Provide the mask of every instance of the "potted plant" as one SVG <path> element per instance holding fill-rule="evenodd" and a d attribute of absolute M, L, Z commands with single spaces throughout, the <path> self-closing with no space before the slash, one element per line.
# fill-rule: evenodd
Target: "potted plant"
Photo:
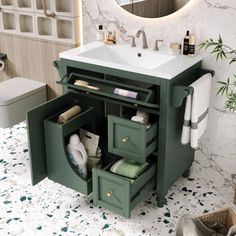
<path fill-rule="evenodd" d="M 236 50 L 227 45 L 224 44 L 222 39 L 220 35 L 219 35 L 218 39 L 215 41 L 211 38 L 200 44 L 200 49 L 203 48 L 207 49 L 211 48 L 211 53 L 216 55 L 216 60 L 228 60 L 230 65 L 236 62 Z M 225 106 L 226 109 L 233 112 L 236 112 L 236 76 L 235 74 L 231 77 L 233 78 L 228 78 L 226 82 L 224 81 L 217 81 L 221 86 L 218 91 L 216 95 L 225 95 L 226 99 Z"/>

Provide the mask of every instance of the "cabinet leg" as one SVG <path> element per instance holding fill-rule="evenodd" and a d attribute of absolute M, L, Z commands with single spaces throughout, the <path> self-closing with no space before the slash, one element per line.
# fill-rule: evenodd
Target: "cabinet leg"
<path fill-rule="evenodd" d="M 164 197 L 157 196 L 156 201 L 157 199 L 157 206 L 161 208 L 164 206 L 165 203 L 166 205 L 167 201 Z"/>
<path fill-rule="evenodd" d="M 191 172 L 189 167 L 182 175 L 182 177 L 187 178 L 189 178 Z"/>

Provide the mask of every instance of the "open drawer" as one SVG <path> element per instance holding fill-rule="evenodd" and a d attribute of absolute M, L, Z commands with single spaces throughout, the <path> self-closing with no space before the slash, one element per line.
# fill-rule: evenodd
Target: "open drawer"
<path fill-rule="evenodd" d="M 121 156 L 125 158 L 134 160 L 141 163 L 146 163 L 146 157 L 152 153 L 156 149 L 157 145 L 157 132 L 158 134 L 157 125 L 157 121 L 153 124 L 148 129 L 146 125 L 133 121 L 126 118 L 114 116 L 112 115 L 108 115 L 108 151 L 114 154 Z"/>
<path fill-rule="evenodd" d="M 109 172 L 110 166 L 102 170 L 98 168 L 93 168 L 93 199 L 96 206 L 98 205 L 108 209 L 118 214 L 128 218 L 130 217 L 131 210 L 142 200 L 149 194 L 151 189 L 153 189 L 155 185 L 156 171 L 156 164 L 151 164 L 137 179 L 133 180 L 117 175 L 113 173 Z"/>
<path fill-rule="evenodd" d="M 74 89 L 94 95 L 98 95 L 101 97 L 113 99 L 133 104 L 138 105 L 144 106 L 152 108 L 159 108 L 159 105 L 156 103 L 154 90 L 148 88 L 144 88 L 132 85 L 129 85 L 121 82 L 117 82 L 109 80 L 103 78 L 99 78 L 89 75 L 79 74 L 72 72 L 68 77 L 67 82 L 62 81 L 58 81 L 57 83 L 65 86 L 70 89 L 74 90 Z M 115 94 L 114 92 L 116 88 L 133 92 L 137 93 L 137 98 L 132 98 Z M 82 81 L 88 83 L 88 87 L 74 84 L 76 80 Z M 95 87 L 98 89 L 91 89 L 89 86 Z"/>

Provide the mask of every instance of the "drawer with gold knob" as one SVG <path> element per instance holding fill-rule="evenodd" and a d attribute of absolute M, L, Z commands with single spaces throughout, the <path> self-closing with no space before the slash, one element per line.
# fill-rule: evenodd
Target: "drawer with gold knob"
<path fill-rule="evenodd" d="M 93 168 L 93 202 L 96 206 L 98 205 L 110 210 L 116 213 L 126 217 L 130 217 L 130 213 L 133 208 L 150 193 L 151 189 L 153 189 L 155 185 L 156 169 L 156 164 L 153 163 L 152 165 L 150 164 L 148 168 L 138 177 L 135 179 L 131 179 L 117 175 L 113 173 L 109 172 L 109 168 L 102 169 L 98 168 Z"/>
<path fill-rule="evenodd" d="M 152 124 L 149 128 L 148 126 L 122 117 L 112 116 L 114 115 L 108 115 L 108 151 L 114 154 L 119 155 L 125 158 L 130 159 L 137 161 L 141 163 L 146 163 L 146 157 L 152 153 L 156 149 L 157 145 L 157 123 Z"/>

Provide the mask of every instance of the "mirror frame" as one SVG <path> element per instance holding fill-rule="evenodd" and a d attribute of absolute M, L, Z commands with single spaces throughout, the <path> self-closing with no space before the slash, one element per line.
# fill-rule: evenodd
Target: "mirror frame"
<path fill-rule="evenodd" d="M 126 0 L 126 1 L 130 3 L 124 5 L 120 5 L 120 1 L 122 2 L 122 0 L 118 0 L 114 0 L 115 3 L 124 10 L 128 12 L 133 15 L 135 15 L 137 16 L 151 19 L 158 18 L 170 15 L 176 12 L 188 4 L 191 0 L 175 0 L 177 4 L 175 10 L 174 8 L 170 9 L 168 8 L 170 4 L 171 3 L 165 2 L 169 0 L 161 0 L 164 1 L 163 7 L 164 8 L 160 10 L 157 15 L 153 15 L 157 12 L 152 10 L 152 11 L 148 13 L 141 5 L 142 3 L 142 1 L 144 5 L 146 0 Z M 155 4 L 158 4 L 158 2 L 154 2 L 155 1 L 162 1 L 160 0 L 147 0 L 149 1 L 153 1 L 153 5 L 155 8 L 152 7 L 152 9 L 157 9 L 158 6 L 156 5 L 155 7 Z M 137 7 L 137 9 L 138 12 L 135 13 L 135 5 L 133 4 L 139 4 L 140 6 L 139 10 Z M 147 14 L 150 14 L 150 17 L 147 16 Z"/>

